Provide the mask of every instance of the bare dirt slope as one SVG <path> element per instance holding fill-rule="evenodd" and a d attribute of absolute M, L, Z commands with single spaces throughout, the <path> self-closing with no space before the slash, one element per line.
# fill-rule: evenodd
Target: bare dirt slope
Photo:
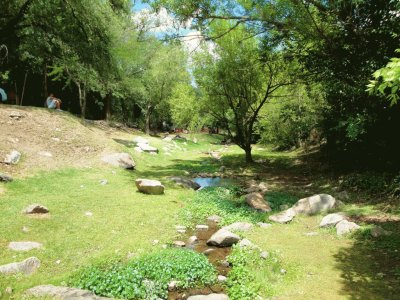
<path fill-rule="evenodd" d="M 28 176 L 39 170 L 50 170 L 62 167 L 85 167 L 100 164 L 102 154 L 118 150 L 119 146 L 110 136 L 128 135 L 128 132 L 110 127 L 103 122 L 97 122 L 89 123 L 73 116 L 66 112 L 61 112 L 40 108 L 0 105 L 0 173 L 5 173 L 14 176 Z M 22 154 L 21 161 L 16 165 L 7 165 L 3 163 L 5 156 L 13 150 L 17 150 Z"/>

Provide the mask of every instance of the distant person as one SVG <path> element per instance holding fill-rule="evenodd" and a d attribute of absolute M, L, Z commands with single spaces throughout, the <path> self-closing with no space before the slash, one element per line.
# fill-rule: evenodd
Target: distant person
<path fill-rule="evenodd" d="M 59 99 L 55 97 L 53 93 L 50 93 L 46 100 L 46 102 L 45 104 L 47 108 L 52 109 L 56 109 L 60 110 L 61 104 L 62 101 Z"/>
<path fill-rule="evenodd" d="M 4 89 L 0 88 L 0 91 L 1 103 L 5 103 L 7 100 L 8 99 L 7 96 L 6 91 L 5 93 Z"/>

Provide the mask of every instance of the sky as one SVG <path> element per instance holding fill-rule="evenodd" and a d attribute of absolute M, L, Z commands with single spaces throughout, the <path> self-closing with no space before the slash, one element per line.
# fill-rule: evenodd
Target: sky
<path fill-rule="evenodd" d="M 139 0 L 135 0 L 135 4 L 133 8 L 133 11 L 139 11 L 146 8 L 150 8 L 151 7 L 147 4 L 141 2 L 143 1 Z"/>

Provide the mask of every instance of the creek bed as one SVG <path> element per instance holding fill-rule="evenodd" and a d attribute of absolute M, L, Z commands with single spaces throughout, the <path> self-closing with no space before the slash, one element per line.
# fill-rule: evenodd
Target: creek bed
<path fill-rule="evenodd" d="M 208 228 L 207 230 L 189 230 L 182 238 L 183 241 L 187 241 L 193 235 L 197 236 L 198 240 L 194 243 L 191 244 L 187 243 L 187 248 L 195 251 L 201 253 L 208 249 L 213 249 L 207 255 L 209 262 L 213 264 L 217 270 L 219 276 L 220 275 L 227 276 L 228 272 L 230 271 L 230 267 L 225 264 L 221 264 L 221 261 L 226 261 L 226 257 L 231 253 L 231 247 L 226 247 L 222 248 L 213 246 L 208 246 L 207 242 L 214 233 L 220 229 L 215 222 L 207 222 Z M 189 289 L 181 291 L 180 290 L 176 291 L 169 292 L 168 299 L 171 300 L 178 300 L 185 299 L 190 296 L 195 295 L 207 295 L 213 293 L 224 293 L 225 291 L 224 287 L 218 283 L 214 285 L 201 288 L 197 288 Z"/>

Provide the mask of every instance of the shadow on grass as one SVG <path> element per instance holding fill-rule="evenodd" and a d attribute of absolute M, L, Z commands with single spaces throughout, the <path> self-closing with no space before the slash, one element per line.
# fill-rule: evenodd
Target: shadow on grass
<path fill-rule="evenodd" d="M 354 236 L 355 241 L 351 247 L 342 249 L 334 256 L 337 263 L 336 267 L 342 272 L 342 282 L 343 286 L 342 291 L 345 296 L 355 300 L 368 299 L 399 299 L 400 293 L 400 221 L 388 221 L 386 220 L 377 224 L 386 230 L 393 232 L 388 236 L 383 236 L 376 238 L 372 238 L 368 230 L 362 231 Z"/>
<path fill-rule="evenodd" d="M 133 148 L 135 147 L 135 143 L 132 141 L 121 139 L 119 139 L 113 138 L 114 141 L 118 143 L 123 145 L 128 148 Z"/>

